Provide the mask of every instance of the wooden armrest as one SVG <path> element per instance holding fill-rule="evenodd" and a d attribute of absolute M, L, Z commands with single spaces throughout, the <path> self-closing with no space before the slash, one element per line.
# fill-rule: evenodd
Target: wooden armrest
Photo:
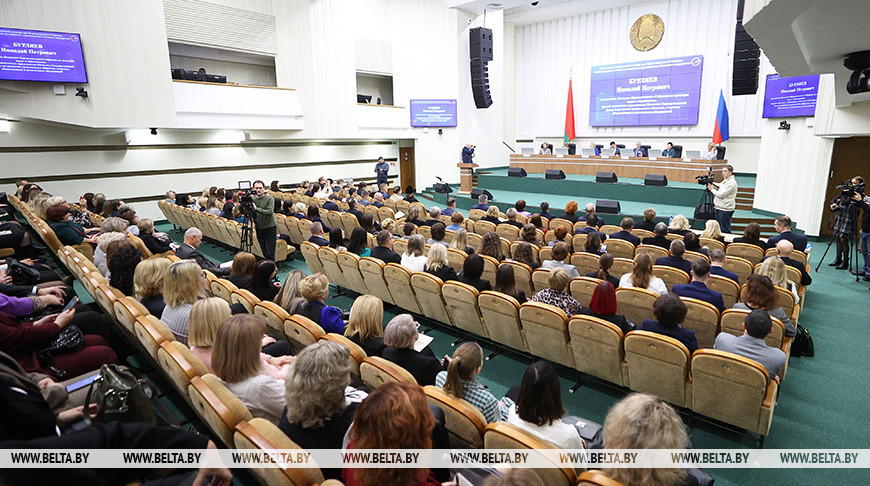
<path fill-rule="evenodd" d="M 177 341 L 163 341 L 160 345 L 161 348 L 170 355 L 173 359 L 180 367 L 189 379 L 200 375 L 197 371 L 176 346 Z"/>
<path fill-rule="evenodd" d="M 791 343 L 792 339 L 793 338 L 787 337 L 783 337 L 783 339 L 782 344 L 780 349 L 788 356 L 789 352 L 789 347 Z"/>
<path fill-rule="evenodd" d="M 775 396 L 776 396 L 777 386 L 775 380 L 771 379 L 768 385 L 764 400 L 763 401 L 762 406 L 766 408 L 772 408 Z"/>
<path fill-rule="evenodd" d="M 212 407 L 223 423 L 230 427 L 237 425 L 237 418 L 233 412 L 228 408 L 218 396 L 201 377 L 197 376 L 191 379 L 190 386 L 194 387 L 203 397 L 206 402 Z"/>

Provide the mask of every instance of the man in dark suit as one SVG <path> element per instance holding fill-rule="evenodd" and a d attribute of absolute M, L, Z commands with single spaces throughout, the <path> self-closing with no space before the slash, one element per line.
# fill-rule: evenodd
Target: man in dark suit
<path fill-rule="evenodd" d="M 445 216 L 451 216 L 456 210 L 455 206 L 457 201 L 452 197 L 448 197 L 446 201 L 446 209 L 441 210 L 441 214 Z"/>
<path fill-rule="evenodd" d="M 434 206 L 428 210 L 429 218 L 428 220 L 424 221 L 423 226 L 428 226 L 430 227 L 437 223 L 442 221 L 439 218 L 441 214 L 441 210 L 438 207 Z"/>
<path fill-rule="evenodd" d="M 598 218 L 593 214 L 587 217 L 585 222 L 586 226 L 575 231 L 575 234 L 584 234 L 589 235 L 594 234 L 598 234 L 602 242 L 607 239 L 607 235 L 597 230 L 598 226 Z"/>
<path fill-rule="evenodd" d="M 514 226 L 522 230 L 524 225 L 516 220 L 518 213 L 515 208 L 508 208 L 505 214 L 507 218 L 507 221 L 504 221 L 500 224 L 506 224 Z"/>
<path fill-rule="evenodd" d="M 635 228 L 644 230 L 654 232 L 656 224 L 654 220 L 657 214 L 654 208 L 650 208 L 645 209 L 643 215 L 645 220 L 638 222 L 635 226 Z"/>
<path fill-rule="evenodd" d="M 706 259 L 700 258 L 691 263 L 692 282 L 688 284 L 678 284 L 673 286 L 672 292 L 678 296 L 692 298 L 707 302 L 713 305 L 718 309 L 720 313 L 725 311 L 724 301 L 721 293 L 708 288 L 706 284 L 710 274 L 711 266 Z"/>
<path fill-rule="evenodd" d="M 196 249 L 201 245 L 203 236 L 202 231 L 195 227 L 191 227 L 185 232 L 183 242 L 176 251 L 176 255 L 182 259 L 193 259 L 203 270 L 207 270 L 218 276 L 224 276 L 229 275 L 230 271 L 229 267 L 222 268 L 209 260 Z"/>
<path fill-rule="evenodd" d="M 655 236 L 642 239 L 642 244 L 647 245 L 652 245 L 661 247 L 667 250 L 671 249 L 670 248 L 671 241 L 664 236 L 668 234 L 668 228 L 666 224 L 662 222 L 659 222 L 654 229 Z"/>
<path fill-rule="evenodd" d="M 670 266 L 684 271 L 687 273 L 691 273 L 692 269 L 692 263 L 689 261 L 683 258 L 685 251 L 685 243 L 681 240 L 673 240 L 670 245 L 670 256 L 657 258 L 654 265 L 661 265 Z"/>
<path fill-rule="evenodd" d="M 487 202 L 488 201 L 488 197 L 484 194 L 480 194 L 478 198 L 478 204 L 475 205 L 470 208 L 473 209 L 477 209 L 481 210 L 485 212 L 489 209 L 489 206 Z"/>
<path fill-rule="evenodd" d="M 634 220 L 629 217 L 624 217 L 622 220 L 620 225 L 622 230 L 611 234 L 610 237 L 611 239 L 615 238 L 624 240 L 630 242 L 632 245 L 637 246 L 641 244 L 640 238 L 630 233 L 634 225 Z"/>
<path fill-rule="evenodd" d="M 322 209 L 334 211 L 340 211 L 339 207 L 337 203 L 339 199 L 337 194 L 334 192 L 328 196 L 328 200 L 321 205 Z"/>
<path fill-rule="evenodd" d="M 687 308 L 684 302 L 675 294 L 670 293 L 659 296 L 653 306 L 653 312 L 656 320 L 645 319 L 637 329 L 640 330 L 653 332 L 661 334 L 677 339 L 687 347 L 690 354 L 698 349 L 697 339 L 694 331 L 685 329 L 681 325 L 687 314 Z"/>
<path fill-rule="evenodd" d="M 647 148 L 642 147 L 641 143 L 642 142 L 638 141 L 636 143 L 636 147 L 633 151 L 633 156 L 638 157 L 648 157 L 648 153 L 646 149 Z"/>
<path fill-rule="evenodd" d="M 328 246 L 330 242 L 323 237 L 323 228 L 321 222 L 311 222 L 310 228 L 312 236 L 307 240 L 310 242 L 319 246 Z"/>
<path fill-rule="evenodd" d="M 614 155 L 619 156 L 621 155 L 620 150 L 620 149 L 615 142 L 616 141 L 611 141 L 610 144 L 610 148 L 614 149 Z"/>
<path fill-rule="evenodd" d="M 371 257 L 381 260 L 386 264 L 392 262 L 392 263 L 401 264 L 401 256 L 392 249 L 393 235 L 387 230 L 380 230 L 376 236 L 377 246 L 371 249 L 370 254 Z"/>
<path fill-rule="evenodd" d="M 782 215 L 775 218 L 774 223 L 775 229 L 780 234 L 768 238 L 768 247 L 774 247 L 780 241 L 784 239 L 790 241 L 793 245 L 793 249 L 803 252 L 806 251 L 807 241 L 808 243 L 806 236 L 791 232 L 792 222 L 789 216 Z"/>
<path fill-rule="evenodd" d="M 784 263 L 798 270 L 801 275 L 801 285 L 810 285 L 812 282 L 812 278 L 807 272 L 804 264 L 799 261 L 789 258 L 794 249 L 793 245 L 790 240 L 782 239 L 776 243 L 777 255 Z M 767 258 L 766 256 L 762 261 Z"/>
<path fill-rule="evenodd" d="M 384 196 L 382 192 L 376 192 L 373 197 L 373 200 L 372 205 L 378 208 L 380 208 L 384 206 Z"/>
<path fill-rule="evenodd" d="M 541 202 L 540 205 L 540 210 L 539 215 L 543 218 L 550 220 L 554 219 L 554 216 L 550 213 L 549 212 L 549 203 L 547 202 Z"/>
<path fill-rule="evenodd" d="M 356 218 L 359 223 L 364 213 L 356 208 L 356 201 L 352 199 L 348 201 L 348 210 L 345 211 L 346 213 L 353 214 Z"/>
<path fill-rule="evenodd" d="M 473 163 L 473 161 L 475 146 L 469 143 L 463 146 L 461 159 L 463 163 L 469 164 Z"/>
<path fill-rule="evenodd" d="M 740 284 L 738 275 L 728 271 L 723 268 L 726 257 L 725 251 L 717 248 L 710 251 L 711 265 L 711 274 L 731 279 L 732 280 L 739 285 Z"/>

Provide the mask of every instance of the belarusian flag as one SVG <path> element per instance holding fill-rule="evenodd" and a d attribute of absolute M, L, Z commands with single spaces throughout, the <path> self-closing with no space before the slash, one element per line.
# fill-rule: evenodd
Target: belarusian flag
<path fill-rule="evenodd" d="M 576 137 L 575 131 L 573 99 L 572 84 L 571 78 L 569 76 L 569 84 L 567 100 L 567 106 L 564 136 L 564 141 L 568 142 Z"/>

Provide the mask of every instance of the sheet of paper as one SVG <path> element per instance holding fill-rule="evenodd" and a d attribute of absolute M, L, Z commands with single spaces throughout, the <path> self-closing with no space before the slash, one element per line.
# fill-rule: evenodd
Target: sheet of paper
<path fill-rule="evenodd" d="M 413 347 L 417 352 L 420 352 L 431 343 L 434 339 L 433 337 L 422 334 L 418 334 L 418 339 L 415 343 Z"/>

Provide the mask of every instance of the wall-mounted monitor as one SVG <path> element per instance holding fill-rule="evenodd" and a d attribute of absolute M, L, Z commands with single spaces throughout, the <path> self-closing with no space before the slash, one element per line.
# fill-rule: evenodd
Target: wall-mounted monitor
<path fill-rule="evenodd" d="M 412 99 L 410 102 L 410 109 L 411 127 L 457 127 L 457 105 L 456 100 L 446 99 Z"/>
<path fill-rule="evenodd" d="M 81 38 L 75 33 L 54 32 L 0 28 L 0 80 L 34 81 L 64 83 L 84 83 L 88 81 L 84 62 Z"/>
<path fill-rule="evenodd" d="M 818 92 L 819 80 L 819 75 L 812 75 L 781 78 L 778 74 L 767 75 L 766 81 L 763 110 L 763 118 L 788 117 L 797 117 L 814 116 Z"/>
<path fill-rule="evenodd" d="M 698 123 L 703 55 L 598 66 L 592 66 L 590 88 L 590 127 L 694 125 Z"/>

